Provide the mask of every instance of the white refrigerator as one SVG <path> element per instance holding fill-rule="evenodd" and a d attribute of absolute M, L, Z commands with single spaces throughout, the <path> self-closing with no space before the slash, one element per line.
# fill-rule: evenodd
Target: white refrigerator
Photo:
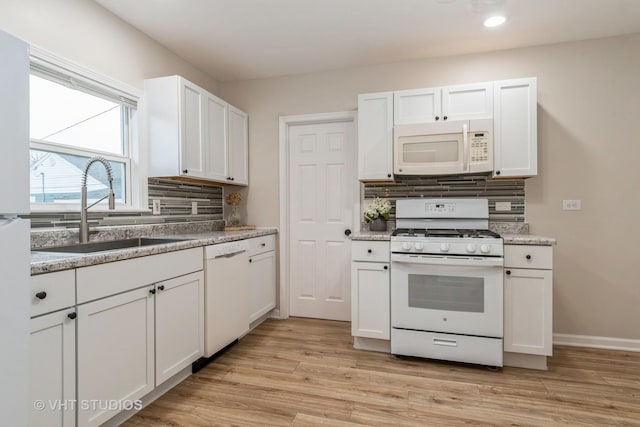
<path fill-rule="evenodd" d="M 29 62 L 28 44 L 0 31 L 0 55 L 2 59 L 0 69 L 0 404 L 1 424 L 9 426 L 27 426 L 29 409 L 29 337 L 30 223 L 28 219 L 22 219 L 17 215 L 29 213 Z"/>

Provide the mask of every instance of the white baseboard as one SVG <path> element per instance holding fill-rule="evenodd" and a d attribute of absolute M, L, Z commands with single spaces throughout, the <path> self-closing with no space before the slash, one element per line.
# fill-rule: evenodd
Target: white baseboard
<path fill-rule="evenodd" d="M 553 334 L 553 345 L 561 345 L 581 347 L 585 347 L 627 351 L 640 352 L 640 340 L 618 338 L 564 334 Z"/>

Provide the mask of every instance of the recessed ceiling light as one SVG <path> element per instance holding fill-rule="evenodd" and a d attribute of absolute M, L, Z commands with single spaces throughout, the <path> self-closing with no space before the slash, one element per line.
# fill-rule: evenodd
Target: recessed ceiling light
<path fill-rule="evenodd" d="M 503 24 L 506 20 L 505 16 L 501 16 L 497 15 L 499 16 L 493 16 L 489 18 L 484 21 L 484 26 L 490 28 L 499 26 Z"/>

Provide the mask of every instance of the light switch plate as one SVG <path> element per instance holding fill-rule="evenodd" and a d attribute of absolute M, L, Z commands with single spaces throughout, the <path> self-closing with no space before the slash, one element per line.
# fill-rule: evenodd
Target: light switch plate
<path fill-rule="evenodd" d="M 562 208 L 563 210 L 572 211 L 580 211 L 581 209 L 581 200 L 563 200 Z"/>
<path fill-rule="evenodd" d="M 498 211 L 511 211 L 511 202 L 496 202 L 495 205 L 495 210 Z"/>
<path fill-rule="evenodd" d="M 198 213 L 198 203 L 197 201 L 193 201 L 192 204 L 192 209 L 191 214 L 193 215 L 197 215 Z"/>
<path fill-rule="evenodd" d="M 161 213 L 161 201 L 157 199 L 155 199 L 153 200 L 152 209 L 152 214 L 155 215 L 160 215 Z"/>

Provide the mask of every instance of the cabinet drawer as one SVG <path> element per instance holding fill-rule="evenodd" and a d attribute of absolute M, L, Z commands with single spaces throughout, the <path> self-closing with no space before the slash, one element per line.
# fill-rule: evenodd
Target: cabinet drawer
<path fill-rule="evenodd" d="M 31 317 L 55 311 L 75 305 L 75 270 L 67 270 L 58 272 L 32 276 L 30 280 L 31 297 L 30 314 Z"/>
<path fill-rule="evenodd" d="M 255 238 L 249 239 L 249 251 L 248 255 L 251 256 L 270 251 L 274 251 L 276 247 L 276 235 L 268 235 Z"/>
<path fill-rule="evenodd" d="M 505 268 L 544 269 L 552 269 L 552 262 L 553 248 L 549 246 L 517 245 L 504 245 L 504 264 Z"/>
<path fill-rule="evenodd" d="M 389 262 L 390 256 L 390 247 L 389 242 L 371 241 L 352 241 L 352 260 L 355 261 L 384 262 Z"/>
<path fill-rule="evenodd" d="M 77 269 L 77 295 L 79 304 L 116 294 L 197 271 L 203 269 L 203 248 L 193 248 L 184 250 L 137 258 L 87 267 Z"/>

